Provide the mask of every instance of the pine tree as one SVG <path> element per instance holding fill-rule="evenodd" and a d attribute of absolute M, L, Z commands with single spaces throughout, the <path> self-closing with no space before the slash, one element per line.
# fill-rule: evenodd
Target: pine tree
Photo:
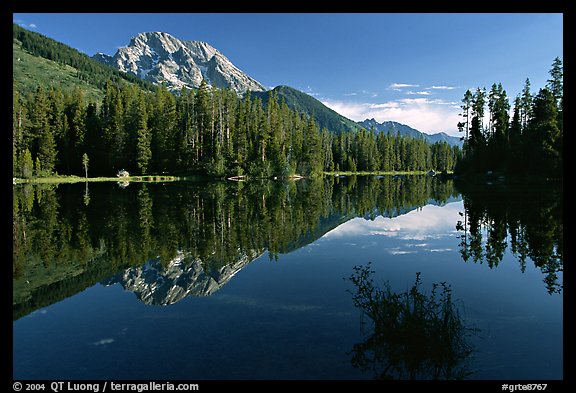
<path fill-rule="evenodd" d="M 308 121 L 304 136 L 303 152 L 302 173 L 307 176 L 316 176 L 322 173 L 322 169 L 324 166 L 322 160 L 322 143 L 319 131 L 315 121 L 312 116 Z"/>
<path fill-rule="evenodd" d="M 50 174 L 54 171 L 55 161 L 56 163 L 57 150 L 52 131 L 48 129 L 39 137 L 39 148 L 37 157 L 42 165 L 43 173 Z"/>
<path fill-rule="evenodd" d="M 25 143 L 24 145 L 25 135 L 27 133 L 26 126 L 26 117 L 25 106 L 22 102 L 22 99 L 19 93 L 17 84 L 15 80 L 13 80 L 13 106 L 12 141 L 13 163 L 13 176 L 20 176 L 22 171 L 20 160 L 24 155 Z"/>
<path fill-rule="evenodd" d="M 80 151 L 84 150 L 84 141 L 86 129 L 85 121 L 86 117 L 83 94 L 80 88 L 75 88 L 70 95 L 65 98 L 65 112 L 68 120 L 65 139 L 66 139 L 65 150 L 62 155 L 64 160 L 65 169 L 69 173 L 77 168 L 77 164 L 81 159 Z"/>
<path fill-rule="evenodd" d="M 145 174 L 152 158 L 151 143 L 151 136 L 147 124 L 147 116 L 145 99 L 142 92 L 140 92 L 135 105 L 135 119 L 134 119 L 136 127 L 136 163 L 140 173 Z"/>
<path fill-rule="evenodd" d="M 521 96 L 516 96 L 514 103 L 514 108 L 513 115 L 509 130 L 509 145 L 508 152 L 506 155 L 509 169 L 513 172 L 518 172 L 520 169 L 520 162 L 522 151 L 522 113 L 521 115 L 522 107 L 522 100 Z"/>
<path fill-rule="evenodd" d="M 154 158 L 154 167 L 160 171 L 167 171 L 174 168 L 174 159 L 176 148 L 175 141 L 176 137 L 175 132 L 177 122 L 176 101 L 173 95 L 167 89 L 163 84 L 156 91 L 151 108 L 149 117 L 150 127 L 150 132 L 152 136 L 152 155 Z"/>
<path fill-rule="evenodd" d="M 233 143 L 234 155 L 232 160 L 233 172 L 234 175 L 240 176 L 244 175 L 246 168 L 246 161 L 248 153 L 248 135 L 249 119 L 251 107 L 251 102 L 250 95 L 246 94 L 239 104 L 236 119 L 236 130 Z"/>
<path fill-rule="evenodd" d="M 108 80 L 101 112 L 101 120 L 103 128 L 103 134 L 108 158 L 107 163 L 108 170 L 121 169 L 125 167 L 126 163 L 126 154 L 127 136 L 124 124 L 124 115 L 125 107 L 119 89 Z"/>
<path fill-rule="evenodd" d="M 556 100 L 557 105 L 558 107 L 563 96 L 563 67 L 562 62 L 559 57 L 556 57 L 553 62 L 551 70 L 549 72 L 551 79 L 549 79 L 546 87 L 551 91 Z"/>
<path fill-rule="evenodd" d="M 322 144 L 322 158 L 323 166 L 322 171 L 334 171 L 334 163 L 332 151 L 332 143 L 333 137 L 331 133 L 324 127 L 321 134 Z"/>
<path fill-rule="evenodd" d="M 510 106 L 506 92 L 499 83 L 496 88 L 496 94 L 493 98 L 492 113 L 491 112 L 492 124 L 492 131 L 491 138 L 489 141 L 489 148 L 492 159 L 490 159 L 494 169 L 500 169 L 506 162 L 505 158 L 508 151 L 509 138 L 508 134 L 509 124 L 509 114 Z"/>
<path fill-rule="evenodd" d="M 43 172 L 48 174 L 53 172 L 56 161 L 57 151 L 53 133 L 49 123 L 49 117 L 48 119 L 49 109 L 48 100 L 41 86 L 39 86 L 36 91 L 32 100 L 29 100 L 29 109 L 31 126 L 29 136 L 31 140 L 33 149 L 31 153 L 37 157 L 40 161 Z"/>
<path fill-rule="evenodd" d="M 463 98 L 461 107 L 463 111 L 461 115 L 465 121 L 463 122 L 462 127 L 463 132 L 465 132 L 464 141 L 466 142 L 469 137 L 469 133 L 470 113 L 473 97 L 472 92 L 468 89 L 465 93 Z"/>
<path fill-rule="evenodd" d="M 477 154 L 481 152 L 485 146 L 486 140 L 483 131 L 483 123 L 485 100 L 486 95 L 485 90 L 478 88 L 477 89 L 473 96 L 472 109 L 472 117 L 470 129 L 469 143 L 467 144 L 467 148 L 471 154 Z"/>
<path fill-rule="evenodd" d="M 532 96 L 530 92 L 530 80 L 527 78 L 524 85 L 520 99 L 519 106 L 519 112 L 521 127 L 523 131 L 527 127 L 528 121 L 531 117 L 531 115 L 533 100 Z"/>
<path fill-rule="evenodd" d="M 558 141 L 561 135 L 557 120 L 557 111 L 556 98 L 551 90 L 544 88 L 534 97 L 533 116 L 529 123 L 527 133 L 528 139 L 527 143 L 530 147 L 531 151 L 531 163 L 535 171 L 550 175 L 557 175 L 561 169 L 561 151 L 557 150 L 559 146 Z"/>
<path fill-rule="evenodd" d="M 205 80 L 202 80 L 201 84 L 196 93 L 195 100 L 195 123 L 199 137 L 198 156 L 199 163 L 207 160 L 214 156 L 214 121 L 212 103 L 212 95 L 209 86 Z"/>

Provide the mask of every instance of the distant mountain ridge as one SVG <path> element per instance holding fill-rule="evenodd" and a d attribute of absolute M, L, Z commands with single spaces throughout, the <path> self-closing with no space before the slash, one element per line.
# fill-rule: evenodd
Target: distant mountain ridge
<path fill-rule="evenodd" d="M 433 144 L 439 142 L 445 142 L 452 146 L 457 146 L 462 147 L 463 143 L 459 137 L 451 136 L 443 132 L 432 134 L 428 134 L 417 130 L 409 126 L 393 121 L 386 121 L 379 123 L 373 118 L 371 119 L 367 119 L 357 123 L 363 128 L 367 130 L 373 130 L 377 133 L 382 132 L 395 135 L 398 131 L 402 135 L 407 135 L 416 138 L 424 138 L 428 143 Z"/>
<path fill-rule="evenodd" d="M 309 117 L 314 116 L 320 128 L 325 128 L 332 132 L 338 133 L 352 131 L 357 131 L 363 128 L 367 130 L 373 129 L 375 133 L 384 132 L 395 135 L 398 131 L 403 136 L 409 136 L 413 138 L 424 138 L 428 143 L 433 144 L 437 142 L 445 142 L 452 146 L 457 146 L 462 147 L 462 142 L 460 138 L 451 136 L 443 132 L 432 134 L 428 134 L 417 130 L 409 126 L 393 121 L 386 121 L 379 123 L 374 119 L 367 119 L 363 121 L 356 122 L 343 116 L 325 105 L 320 101 L 313 97 L 292 87 L 282 85 L 274 88 L 273 90 L 265 92 L 252 92 L 252 97 L 260 97 L 265 105 L 266 104 L 272 91 L 276 93 L 279 101 L 284 101 L 290 109 L 305 114 Z"/>
<path fill-rule="evenodd" d="M 248 91 L 265 91 L 264 86 L 257 81 L 240 70 L 227 58 L 220 52 L 206 42 L 181 40 L 165 32 L 145 32 L 133 37 L 127 46 L 119 48 L 113 56 L 101 53 L 94 55 L 93 59 L 156 84 L 165 83 L 168 89 L 172 91 L 180 91 L 182 87 L 191 88 L 198 88 L 204 78 L 209 85 L 220 88 L 228 88 L 242 94 Z"/>

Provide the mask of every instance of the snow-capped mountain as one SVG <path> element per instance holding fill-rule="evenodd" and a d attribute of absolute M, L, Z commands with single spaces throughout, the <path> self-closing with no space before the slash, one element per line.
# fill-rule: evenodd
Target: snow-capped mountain
<path fill-rule="evenodd" d="M 183 41 L 165 32 L 149 32 L 140 34 L 132 38 L 128 46 L 119 48 L 114 56 L 98 53 L 92 57 L 96 60 L 114 67 L 124 72 L 133 74 L 151 82 L 157 84 L 165 83 L 169 90 L 179 90 L 183 87 L 192 88 L 198 88 L 203 78 L 209 85 L 221 88 L 229 88 L 240 94 L 250 91 L 265 91 L 264 86 L 243 72 L 234 65 L 220 52 L 206 42 L 196 41 Z"/>

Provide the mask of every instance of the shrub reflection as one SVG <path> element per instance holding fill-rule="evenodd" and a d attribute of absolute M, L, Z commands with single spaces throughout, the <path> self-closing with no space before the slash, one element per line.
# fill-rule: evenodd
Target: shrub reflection
<path fill-rule="evenodd" d="M 393 292 L 386 281 L 381 288 L 376 286 L 372 277 L 374 272 L 369 266 L 354 266 L 354 272 L 349 278 L 356 288 L 350 291 L 355 306 L 362 311 L 362 315 L 370 319 L 371 330 L 365 341 L 354 345 L 351 354 L 351 361 L 354 366 L 372 374 L 377 379 L 419 380 L 424 379 L 464 379 L 472 373 L 467 364 L 473 352 L 473 348 L 468 342 L 468 337 L 479 330 L 466 325 L 452 299 L 452 292 L 450 286 L 444 282 L 433 284 L 431 293 L 427 295 L 421 291 L 420 273 L 416 273 L 415 282 L 408 291 L 400 293 Z"/>

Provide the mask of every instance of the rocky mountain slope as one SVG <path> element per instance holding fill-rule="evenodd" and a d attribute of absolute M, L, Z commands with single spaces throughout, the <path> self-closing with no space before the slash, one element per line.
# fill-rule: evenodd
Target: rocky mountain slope
<path fill-rule="evenodd" d="M 209 85 L 221 88 L 229 88 L 240 94 L 250 91 L 265 91 L 264 86 L 240 70 L 233 64 L 220 52 L 206 42 L 198 41 L 184 41 L 164 32 L 145 32 L 133 37 L 127 46 L 119 48 L 113 57 L 102 53 L 95 54 L 93 58 L 103 63 L 114 67 L 121 71 L 132 74 L 156 84 L 166 83 L 169 90 L 176 91 L 183 87 L 190 88 L 198 88 L 203 78 Z"/>

